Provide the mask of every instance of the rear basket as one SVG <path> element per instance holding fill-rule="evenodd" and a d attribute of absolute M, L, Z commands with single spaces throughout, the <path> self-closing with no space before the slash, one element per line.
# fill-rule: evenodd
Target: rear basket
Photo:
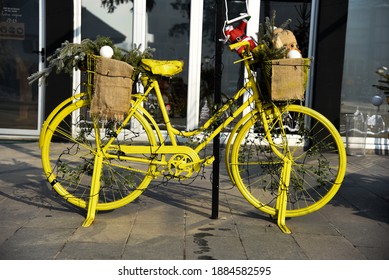
<path fill-rule="evenodd" d="M 310 64 L 310 59 L 306 58 L 300 58 L 296 59 L 282 59 L 266 61 L 263 64 L 262 71 L 265 85 L 267 90 L 270 94 L 270 98 L 274 101 L 297 100 L 303 100 L 307 83 Z"/>

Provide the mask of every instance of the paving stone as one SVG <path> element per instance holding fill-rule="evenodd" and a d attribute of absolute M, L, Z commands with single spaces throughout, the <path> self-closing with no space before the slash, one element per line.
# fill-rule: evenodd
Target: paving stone
<path fill-rule="evenodd" d="M 293 234 L 294 239 L 295 239 L 308 258 L 314 260 L 334 260 L 332 259 L 341 260 L 362 260 L 366 258 L 352 243 L 342 236 L 327 235 L 297 234 Z"/>
<path fill-rule="evenodd" d="M 297 260 L 308 259 L 308 257 L 302 249 L 294 239 L 293 235 L 288 235 L 284 234 L 279 231 L 275 232 L 271 231 L 272 232 L 260 232 L 254 235 L 247 235 L 241 236 L 242 242 L 243 245 L 247 254 L 248 258 L 253 260 L 257 259 L 264 260 Z"/>
<path fill-rule="evenodd" d="M 167 235 L 168 236 L 163 236 L 159 234 L 151 234 L 142 236 L 136 235 L 129 239 L 123 252 L 122 259 L 135 260 L 139 259 L 146 260 L 181 260 L 185 259 L 185 250 L 186 246 L 185 241 L 183 237 Z"/>
<path fill-rule="evenodd" d="M 47 260 L 54 259 L 66 242 L 69 236 L 73 234 L 74 229 L 56 228 L 49 229 L 45 228 L 41 228 L 23 227 L 18 230 L 8 239 L 0 245 L 0 259 L 4 259 L 17 260 L 21 259 L 42 260 Z"/>
<path fill-rule="evenodd" d="M 56 259 L 61 260 L 114 260 L 121 259 L 122 255 L 123 247 L 123 243 L 117 243 L 109 242 L 101 240 L 100 242 L 70 242 L 66 244 L 56 256 Z"/>

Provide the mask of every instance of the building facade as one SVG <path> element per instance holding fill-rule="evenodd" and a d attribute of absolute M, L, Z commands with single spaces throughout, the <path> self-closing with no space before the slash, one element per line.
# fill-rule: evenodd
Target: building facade
<path fill-rule="evenodd" d="M 187 129 L 195 128 L 201 120 L 205 100 L 212 103 L 215 43 L 222 35 L 220 30 L 215 30 L 215 15 L 217 9 L 226 9 L 226 18 L 233 18 L 246 11 L 251 15 L 247 29 L 247 34 L 256 39 L 259 23 L 276 10 L 276 24 L 282 24 L 287 18 L 293 19 L 289 26 L 296 36 L 303 55 L 312 58 L 309 83 L 306 94 L 305 105 L 314 108 L 330 119 L 345 137 L 346 115 L 362 112 L 367 124 L 367 147 L 379 153 L 387 153 L 388 128 L 389 124 L 388 105 L 382 92 L 371 86 L 378 83 L 379 76 L 374 72 L 381 66 L 389 66 L 389 55 L 387 48 L 389 41 L 389 17 L 389 0 L 310 0 L 292 1 L 266 0 L 198 0 L 137 0 L 119 1 L 77 0 L 56 1 L 52 0 L 2 0 L 0 4 L 1 15 L 0 24 L 0 138 L 22 139 L 38 137 L 44 119 L 56 105 L 76 91 L 80 82 L 80 76 L 77 72 L 71 77 L 66 74 L 51 75 L 46 83 L 29 85 L 27 79 L 29 75 L 44 68 L 48 57 L 65 41 L 78 42 L 86 38 L 95 39 L 97 35 L 110 37 L 117 46 L 125 49 L 150 47 L 155 49 L 154 55 L 155 59 L 181 59 L 185 61 L 185 70 L 172 80 L 166 82 L 166 98 L 171 108 L 171 115 L 175 125 Z M 223 52 L 222 93 L 227 99 L 242 83 L 242 70 L 239 64 L 232 64 L 238 57 L 225 47 Z M 380 97 L 383 102 L 379 105 Z"/>

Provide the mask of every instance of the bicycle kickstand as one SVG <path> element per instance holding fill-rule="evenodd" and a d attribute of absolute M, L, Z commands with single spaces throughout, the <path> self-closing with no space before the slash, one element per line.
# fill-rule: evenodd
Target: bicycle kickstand
<path fill-rule="evenodd" d="M 90 198 L 88 203 L 87 216 L 82 225 L 84 227 L 89 227 L 93 222 L 94 221 L 97 209 L 97 205 L 99 198 L 99 194 L 101 182 L 100 183 L 101 175 L 103 158 L 98 152 L 95 156 L 94 168 L 93 177 L 92 175 L 90 194 Z"/>
<path fill-rule="evenodd" d="M 284 166 L 283 166 L 280 180 L 279 191 L 278 189 L 279 194 L 277 198 L 276 204 L 277 216 L 277 224 L 279 228 L 280 228 L 282 232 L 289 234 L 291 233 L 290 229 L 286 226 L 286 220 L 285 222 L 286 217 L 287 197 L 289 184 L 290 180 L 291 169 L 292 163 L 289 159 L 285 158 L 284 161 Z"/>

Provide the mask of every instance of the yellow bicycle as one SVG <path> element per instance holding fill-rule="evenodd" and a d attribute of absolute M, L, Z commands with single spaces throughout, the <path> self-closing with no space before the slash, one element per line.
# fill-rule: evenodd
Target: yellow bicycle
<path fill-rule="evenodd" d="M 88 210 L 83 226 L 91 225 L 97 211 L 109 210 L 124 206 L 134 200 L 145 191 L 151 181 L 160 176 L 168 176 L 182 180 L 191 177 L 199 171 L 202 165 L 209 165 L 215 160 L 213 156 L 200 156 L 201 152 L 218 135 L 234 122 L 235 126 L 230 130 L 226 148 L 225 164 L 232 182 L 253 206 L 277 219 L 277 223 L 283 232 L 291 233 L 285 223 L 285 218 L 306 215 L 321 208 L 331 200 L 341 186 L 346 170 L 346 155 L 344 145 L 336 128 L 324 116 L 310 108 L 288 102 L 273 102 L 262 95 L 252 68 L 253 60 L 246 41 L 230 45 L 231 51 L 245 45 L 246 49 L 241 60 L 247 70 L 248 76 L 243 86 L 198 129 L 191 131 L 180 131 L 172 126 L 158 82 L 160 76 L 170 77 L 182 69 L 182 62 L 144 59 L 141 64 L 142 74 L 140 78 L 144 87 L 144 92 L 133 93 L 128 112 L 122 121 L 105 121 L 97 117 L 91 117 L 90 108 L 93 92 L 91 88 L 64 101 L 50 114 L 44 124 L 40 138 L 43 168 L 48 181 L 59 195 L 72 204 Z M 153 117 L 143 106 L 151 93 L 155 94 L 163 117 L 164 130 L 160 129 Z M 202 140 L 191 146 L 182 144 L 177 138 L 192 138 L 202 134 Z M 90 56 L 87 64 L 93 64 L 94 57 Z M 236 107 L 243 98 L 241 106 Z M 88 71 L 88 77 L 94 72 Z"/>

